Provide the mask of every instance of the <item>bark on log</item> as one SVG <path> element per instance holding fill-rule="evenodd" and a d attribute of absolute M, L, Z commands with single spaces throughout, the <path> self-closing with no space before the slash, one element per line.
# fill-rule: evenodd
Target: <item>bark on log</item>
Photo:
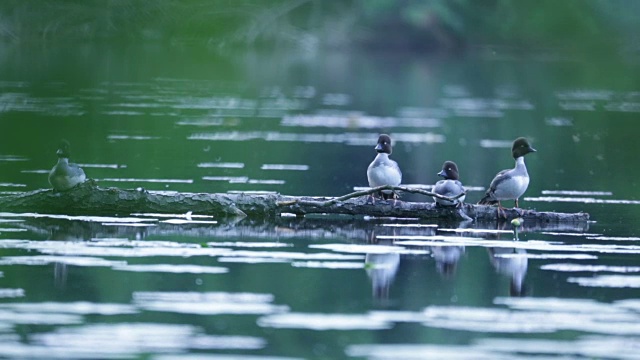
<path fill-rule="evenodd" d="M 211 215 L 218 217 L 234 217 L 269 218 L 284 213 L 290 213 L 299 216 L 311 214 L 340 214 L 362 216 L 412 218 L 450 220 L 507 221 L 520 216 L 526 221 L 534 221 L 540 223 L 584 222 L 589 221 L 589 213 L 571 213 L 539 212 L 526 209 L 522 215 L 517 210 L 505 209 L 506 219 L 499 217 L 496 208 L 491 206 L 464 204 L 458 208 L 437 206 L 434 202 L 372 201 L 365 195 L 376 191 L 376 189 L 346 195 L 340 198 L 318 197 L 300 197 L 275 194 L 233 193 L 197 193 L 155 192 L 138 189 L 103 188 L 91 182 L 87 182 L 65 192 L 55 192 L 51 190 L 38 190 L 21 194 L 0 197 L 0 212 L 33 212 L 53 214 L 82 215 L 128 215 L 134 213 L 162 213 L 177 214 L 190 212 Z M 384 187 L 391 189 L 433 195 L 427 191 L 399 187 Z"/>

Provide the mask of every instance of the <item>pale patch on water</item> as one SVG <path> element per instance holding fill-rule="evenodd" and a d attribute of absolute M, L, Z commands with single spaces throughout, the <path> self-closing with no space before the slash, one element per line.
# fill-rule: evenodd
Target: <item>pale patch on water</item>
<path fill-rule="evenodd" d="M 541 193 L 544 195 L 555 195 L 578 196 L 610 196 L 614 193 L 607 191 L 585 191 L 565 190 L 543 190 Z"/>
<path fill-rule="evenodd" d="M 526 197 L 523 199 L 527 201 L 538 202 L 572 202 L 576 203 L 597 204 L 640 204 L 640 200 L 621 200 L 599 199 L 588 197 L 560 197 L 549 196 L 545 197 Z"/>
<path fill-rule="evenodd" d="M 424 312 L 424 325 L 431 327 L 478 332 L 523 333 L 550 333 L 560 331 L 577 331 L 616 335 L 640 335 L 640 314 L 619 308 L 613 308 L 609 305 L 588 300 L 562 299 L 526 299 L 522 302 L 506 300 L 498 300 L 510 305 L 512 309 L 474 307 L 438 306 L 427 307 Z M 578 305 L 585 307 L 576 309 Z"/>
<path fill-rule="evenodd" d="M 136 111 L 113 110 L 111 111 L 103 111 L 102 114 L 107 115 L 117 115 L 134 116 L 138 116 L 145 115 L 145 113 L 144 112 Z M 128 139 L 140 140 L 147 140 L 140 136 L 138 139 L 134 139 L 133 137 L 128 137 Z M 111 141 L 115 138 L 110 138 Z"/>
<path fill-rule="evenodd" d="M 212 292 L 208 293 L 184 292 L 135 292 L 133 296 L 134 303 L 141 308 L 148 311 L 156 311 L 206 315 L 235 314 L 255 314 L 260 315 L 280 313 L 288 311 L 289 307 L 285 305 L 277 305 L 273 304 L 273 295 L 269 294 L 237 293 Z"/>
<path fill-rule="evenodd" d="M 494 257 L 499 258 L 516 258 L 539 259 L 564 259 L 583 260 L 587 260 L 598 259 L 598 257 L 594 255 L 582 254 L 543 254 L 521 253 L 507 253 L 505 254 L 494 254 Z"/>
<path fill-rule="evenodd" d="M 407 249 L 401 246 L 375 245 L 347 244 L 337 243 L 335 244 L 313 244 L 308 247 L 312 248 L 330 250 L 338 252 L 368 254 L 383 254 L 394 253 L 403 254 L 420 255 L 429 254 L 429 251 L 423 250 L 415 250 Z"/>
<path fill-rule="evenodd" d="M 254 264 L 277 263 L 288 263 L 291 261 L 288 259 L 278 259 L 258 257 L 227 257 L 223 256 L 223 257 L 218 258 L 218 262 L 227 263 L 239 263 Z"/>
<path fill-rule="evenodd" d="M 351 97 L 349 94 L 339 93 L 327 93 L 322 96 L 322 104 L 328 106 L 348 106 L 351 102 Z"/>
<path fill-rule="evenodd" d="M 537 240 L 524 241 L 502 240 L 493 240 L 474 238 L 439 236 L 401 235 L 390 236 L 388 235 L 379 235 L 377 239 L 396 239 L 395 244 L 402 246 L 444 246 L 448 245 L 469 246 L 506 248 L 546 251 L 584 252 L 627 254 L 640 254 L 640 246 L 628 245 L 574 244 L 567 244 Z"/>
<path fill-rule="evenodd" d="M 361 128 L 372 129 L 396 127 L 421 128 L 432 128 L 441 126 L 440 120 L 433 118 L 411 118 L 383 117 L 371 116 L 356 112 L 346 113 L 348 112 L 333 112 L 335 113 L 317 114 L 309 114 L 287 115 L 282 120 L 280 125 L 285 126 L 313 127 L 346 128 Z"/>
<path fill-rule="evenodd" d="M 0 187 L 26 187 L 26 184 L 8 183 L 0 183 Z"/>
<path fill-rule="evenodd" d="M 19 172 L 24 173 L 43 174 L 49 174 L 51 170 L 51 169 L 39 169 L 35 170 L 22 170 Z"/>
<path fill-rule="evenodd" d="M 618 241 L 640 241 L 640 237 L 621 237 L 601 236 L 588 236 L 587 239 L 594 240 Z"/>
<path fill-rule="evenodd" d="M 572 264 L 547 264 L 541 266 L 540 269 L 545 270 L 559 271 L 568 272 L 604 272 L 627 273 L 640 272 L 640 266 L 623 266 L 601 265 L 594 265 Z"/>
<path fill-rule="evenodd" d="M 205 176 L 201 179 L 209 181 L 224 181 L 228 182 L 232 184 L 252 184 L 275 185 L 280 185 L 285 184 L 285 180 L 269 179 L 250 179 L 245 176 Z"/>
<path fill-rule="evenodd" d="M 499 140 L 483 139 L 481 140 L 480 141 L 480 147 L 485 148 L 511 148 L 514 141 L 510 140 Z"/>
<path fill-rule="evenodd" d="M 361 262 L 341 262 L 319 261 L 308 261 L 304 262 L 293 262 L 291 265 L 298 268 L 313 268 L 336 269 L 363 269 L 365 266 L 365 264 Z"/>
<path fill-rule="evenodd" d="M 222 267 L 210 266 L 188 265 L 158 264 L 137 264 L 135 265 L 120 265 L 112 267 L 115 270 L 137 272 L 145 272 L 143 273 L 152 272 L 175 273 L 207 274 L 221 274 L 228 273 L 228 268 Z"/>
<path fill-rule="evenodd" d="M 27 229 L 17 228 L 0 228 L 0 232 L 24 232 L 28 231 Z"/>
<path fill-rule="evenodd" d="M 5 162 L 12 162 L 27 161 L 30 159 L 22 156 L 12 155 L 0 155 L 0 162 L 4 161 Z"/>
<path fill-rule="evenodd" d="M 571 283 L 576 283 L 581 286 L 588 287 L 617 288 L 640 288 L 640 276 L 618 275 L 598 275 L 600 276 L 588 277 L 571 277 L 566 280 Z"/>
<path fill-rule="evenodd" d="M 418 221 L 421 219 L 419 218 L 409 218 L 393 217 L 389 216 L 387 217 L 383 216 L 379 217 L 375 216 L 370 216 L 366 215 L 368 216 L 363 216 L 363 220 L 368 221 L 382 220 L 397 221 Z"/>
<path fill-rule="evenodd" d="M 107 226 L 111 226 L 130 227 L 153 227 L 158 226 L 155 224 L 135 223 L 117 223 L 119 222 L 113 223 L 109 222 L 105 222 L 100 225 Z"/>
<path fill-rule="evenodd" d="M 590 89 L 578 89 L 574 90 L 560 91 L 555 93 L 556 97 L 561 100 L 585 100 L 604 101 L 611 100 L 615 94 L 612 90 Z"/>
<path fill-rule="evenodd" d="M 305 171 L 309 170 L 309 166 L 307 165 L 291 164 L 264 164 L 261 166 L 261 170 L 274 170 L 295 171 Z"/>
<path fill-rule="evenodd" d="M 477 242 L 479 238 L 456 236 L 434 235 L 379 235 L 375 237 L 378 239 L 384 240 L 388 239 L 393 240 L 403 240 L 401 241 L 396 241 L 395 244 L 397 245 L 420 246 L 430 246 L 434 242 L 458 242 L 471 241 L 470 245 Z M 430 245 L 422 245 L 421 242 L 428 242 Z"/>
<path fill-rule="evenodd" d="M 201 127 L 220 126 L 224 124 L 224 119 L 220 118 L 214 118 L 214 119 L 192 120 L 184 120 L 176 122 L 176 125 L 185 126 L 196 126 Z"/>
<path fill-rule="evenodd" d="M 109 140 L 157 140 L 162 139 L 161 137 L 153 136 L 147 136 L 121 135 L 108 135 L 107 138 Z"/>
<path fill-rule="evenodd" d="M 512 234 L 515 233 L 511 230 L 489 229 L 477 229 L 463 228 L 449 229 L 445 228 L 441 228 L 437 230 L 440 231 L 444 232 L 465 233 L 477 233 L 481 234 L 485 233 L 490 234 Z"/>
<path fill-rule="evenodd" d="M 544 120 L 547 125 L 561 127 L 568 126 L 566 127 L 573 126 L 573 119 L 569 118 L 561 117 L 549 117 Z"/>
<path fill-rule="evenodd" d="M 480 360 L 497 360 L 518 359 L 518 357 L 498 354 L 490 349 L 486 351 L 475 349 L 467 345 L 461 345 L 415 344 L 360 344 L 356 345 L 349 345 L 345 351 L 348 356 L 360 358 L 364 358 L 376 360 L 390 359 L 409 360 L 437 359 L 450 360 L 463 360 L 467 359 Z"/>
<path fill-rule="evenodd" d="M 74 302 L 33 302 L 29 303 L 10 303 L 0 304 L 0 310 L 8 310 L 23 313 L 40 313 L 63 314 L 90 315 L 111 315 L 134 314 L 139 312 L 134 306 L 126 304 L 108 303 Z"/>
<path fill-rule="evenodd" d="M 187 219 L 196 218 L 214 218 L 214 216 L 210 215 L 198 214 L 194 214 L 191 212 L 187 212 L 189 213 L 181 214 L 174 214 L 164 213 L 166 214 L 158 213 L 133 213 L 130 215 L 135 216 L 149 217 L 168 218 L 183 218 Z"/>
<path fill-rule="evenodd" d="M 583 237 L 592 236 L 598 236 L 602 234 L 586 233 L 581 233 L 561 232 L 541 232 L 542 234 L 558 236 L 585 236 Z"/>
<path fill-rule="evenodd" d="M 273 185 L 280 185 L 285 184 L 285 181 L 283 180 L 269 179 L 251 179 L 247 182 L 250 184 L 254 184 Z"/>
<path fill-rule="evenodd" d="M 250 179 L 249 178 L 245 176 L 206 176 L 202 177 L 203 180 L 212 181 L 225 181 L 231 183 L 242 183 L 246 182 Z"/>
<path fill-rule="evenodd" d="M 22 358 L 46 358 L 69 359 L 99 358 L 112 359 L 137 358 L 149 353 L 182 354 L 190 350 L 224 349 L 229 350 L 254 350 L 263 348 L 266 344 L 265 340 L 261 338 L 246 336 L 207 335 L 202 333 L 201 329 L 188 325 L 139 323 L 122 323 L 118 324 L 94 324 L 75 327 L 60 328 L 52 332 L 32 335 L 28 344 L 18 342 L 0 344 L 0 355 Z"/>
<path fill-rule="evenodd" d="M 290 243 L 270 242 L 243 242 L 237 241 L 239 242 L 211 242 L 207 243 L 208 246 L 215 247 L 237 247 L 258 248 L 272 248 L 291 247 L 294 245 Z"/>
<path fill-rule="evenodd" d="M 285 313 L 265 316 L 258 319 L 257 324 L 262 327 L 275 328 L 300 329 L 304 329 L 320 331 L 333 330 L 380 330 L 389 329 L 394 326 L 392 323 L 376 318 L 366 314 L 329 314 L 307 313 Z"/>
<path fill-rule="evenodd" d="M 245 163 L 229 162 L 209 162 L 205 163 L 199 163 L 196 167 L 203 168 L 224 168 L 237 169 L 241 169 L 245 167 Z"/>
<path fill-rule="evenodd" d="M 127 165 L 119 164 L 77 164 L 80 166 L 84 168 L 99 168 L 112 169 L 116 169 L 127 168 Z"/>
<path fill-rule="evenodd" d="M 259 251 L 239 250 L 235 250 L 224 254 L 227 257 L 256 258 L 262 258 L 286 260 L 292 261 L 295 260 L 331 260 L 329 261 L 338 260 L 364 260 L 364 255 L 349 255 L 330 253 L 310 253 L 294 252 L 272 251 Z"/>
<path fill-rule="evenodd" d="M 596 111 L 596 103 L 592 101 L 559 101 L 559 106 L 562 110 L 571 111 Z"/>
<path fill-rule="evenodd" d="M 0 258 L 0 265 L 20 265 L 39 266 L 53 264 L 64 264 L 73 266 L 94 267 L 104 267 L 121 266 L 126 265 L 126 261 L 107 260 L 99 257 L 73 256 L 57 256 L 35 255 L 29 256 L 9 256 Z"/>
<path fill-rule="evenodd" d="M 129 257 L 152 257 L 157 256 L 178 257 L 205 256 L 214 257 L 232 254 L 232 250 L 223 248 L 204 248 L 197 244 L 189 244 L 173 242 L 151 241 L 125 241 L 121 242 L 111 239 L 107 241 L 93 241 L 89 242 L 81 241 L 39 241 L 17 240 L 13 241 L 3 240 L 0 244 L 0 248 L 10 248 L 34 250 L 44 254 L 68 257 Z"/>
<path fill-rule="evenodd" d="M 83 322 L 83 318 L 80 314 L 57 312 L 52 313 L 39 311 L 28 311 L 22 312 L 11 309 L 0 309 L 0 324 L 20 324 L 43 325 L 69 325 L 80 324 Z"/>
<path fill-rule="evenodd" d="M 597 319 L 599 315 L 606 315 L 610 321 L 619 318 L 623 319 L 629 314 L 628 310 L 612 306 L 608 303 L 599 302 L 591 299 L 569 298 L 546 297 L 540 298 L 527 297 L 521 298 L 501 297 L 494 299 L 494 304 L 505 305 L 512 309 L 518 310 L 539 311 L 553 313 L 569 313 L 584 314 L 592 316 Z"/>
<path fill-rule="evenodd" d="M 187 354 L 171 355 L 162 354 L 153 356 L 152 360 L 304 360 L 301 358 L 284 357 L 274 356 L 250 355 L 219 354 Z"/>
<path fill-rule="evenodd" d="M 153 222 L 157 222 L 159 219 L 143 219 L 132 217 L 116 217 L 94 216 L 76 216 L 64 215 L 50 214 L 28 213 L 0 213 L 0 217 L 10 217 L 33 218 L 41 218 L 60 219 L 73 221 L 96 222 L 103 223 L 107 222 L 112 223 L 132 223 Z"/>
<path fill-rule="evenodd" d="M 24 289 L 1 288 L 0 288 L 0 298 L 13 298 L 24 297 L 25 293 Z"/>
<path fill-rule="evenodd" d="M 509 358 L 538 359 L 619 359 L 623 360 L 634 359 L 640 359 L 636 338 L 612 336 L 584 336 L 572 341 L 541 339 L 511 339 L 489 338 L 480 339 L 467 351 L 491 351 L 503 354 Z"/>
<path fill-rule="evenodd" d="M 358 133 L 342 133 L 338 134 L 318 133 L 287 133 L 274 131 L 270 132 L 255 131 L 249 132 L 231 131 L 233 132 L 199 133 L 194 133 L 187 138 L 191 140 L 224 141 L 239 141 L 260 140 L 282 142 L 328 143 L 343 143 L 358 146 L 375 144 L 375 139 L 372 139 L 368 134 Z M 394 139 L 399 143 L 443 143 L 447 140 L 444 135 L 427 132 L 419 133 L 394 133 Z"/>
<path fill-rule="evenodd" d="M 604 107 L 605 111 L 622 112 L 631 112 L 635 113 L 640 112 L 640 102 L 633 102 L 625 101 L 623 102 L 615 102 L 607 103 Z"/>
<path fill-rule="evenodd" d="M 216 224 L 219 222 L 215 221 L 198 220 L 182 219 L 169 219 L 167 220 L 162 220 L 159 222 L 165 223 L 181 225 L 184 224 Z"/>
<path fill-rule="evenodd" d="M 135 182 L 158 183 L 180 183 L 191 184 L 195 181 L 192 179 L 155 179 L 149 178 L 151 179 L 131 178 L 103 178 L 98 181 L 113 182 Z"/>
<path fill-rule="evenodd" d="M 0 191 L 0 195 L 14 195 L 23 194 L 26 192 L 18 191 Z"/>

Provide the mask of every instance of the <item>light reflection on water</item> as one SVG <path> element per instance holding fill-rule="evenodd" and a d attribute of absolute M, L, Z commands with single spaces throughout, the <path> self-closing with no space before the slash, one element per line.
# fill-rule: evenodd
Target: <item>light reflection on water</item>
<path fill-rule="evenodd" d="M 250 355 L 280 343 L 279 331 L 298 329 L 317 332 L 338 331 L 348 337 L 358 332 L 399 331 L 399 323 L 423 331 L 463 332 L 475 334 L 471 349 L 488 337 L 484 334 L 531 334 L 530 341 L 538 336 L 570 330 L 601 336 L 638 336 L 636 313 L 631 303 L 614 304 L 583 298 L 568 298 L 530 295 L 540 284 L 528 278 L 528 272 L 579 274 L 559 278 L 563 286 L 579 285 L 586 288 L 637 288 L 637 276 L 610 274 L 623 272 L 638 273 L 637 267 L 599 264 L 600 253 L 640 253 L 635 239 L 614 238 L 603 242 L 580 226 L 572 230 L 540 232 L 555 226 L 529 224 L 521 230 L 521 241 L 513 241 L 513 230 L 487 227 L 458 228 L 435 223 L 363 221 L 329 231 L 325 222 L 280 219 L 281 224 L 230 225 L 223 222 L 204 224 L 159 224 L 138 239 L 136 230 L 121 226 L 108 230 L 99 218 L 54 217 L 2 214 L 4 218 L 26 220 L 11 225 L 29 230 L 73 224 L 91 228 L 91 239 L 70 242 L 46 240 L 1 240 L 2 247 L 19 253 L 0 258 L 0 266 L 9 271 L 14 267 L 27 266 L 41 273 L 54 266 L 56 287 L 70 286 L 77 267 L 89 274 L 103 272 L 126 273 L 131 280 L 148 278 L 158 274 L 166 278 L 163 282 L 189 284 L 186 291 L 148 291 L 149 287 L 135 281 L 113 288 L 131 294 L 115 303 L 99 300 L 88 301 L 77 295 L 75 302 L 51 303 L 29 303 L 30 295 L 38 292 L 37 288 L 9 289 L 0 308 L 0 324 L 7 324 L 6 333 L 19 324 L 50 324 L 52 329 L 29 335 L 29 343 L 0 339 L 0 355 L 38 354 L 51 346 L 53 358 L 84 358 L 88 350 L 86 344 L 108 346 L 108 351 L 96 353 L 105 358 L 133 357 L 146 352 L 174 354 L 197 349 L 201 351 L 227 349 Z M 495 306 L 462 306 L 436 299 L 434 303 L 421 301 L 410 311 L 392 310 L 386 305 L 399 301 L 398 291 L 417 286 L 433 271 L 444 283 L 455 284 L 470 274 L 467 269 L 470 257 L 477 257 L 484 248 L 491 250 L 483 255 L 494 270 L 492 282 L 505 282 L 510 294 L 524 299 L 495 296 Z M 236 288 L 233 278 L 245 273 L 263 278 L 263 272 L 296 282 L 310 276 L 318 279 L 312 286 L 321 286 L 335 277 L 351 277 L 351 287 L 370 289 L 361 295 L 373 299 L 379 309 L 359 306 L 347 312 L 336 309 L 320 312 L 298 304 L 301 295 L 272 288 L 272 293 L 260 292 L 261 286 L 240 286 L 244 291 L 212 291 L 212 284 L 225 284 L 220 289 Z M 253 325 L 227 333 L 210 333 L 194 326 L 185 317 L 179 324 L 126 322 L 130 314 L 142 314 L 147 318 L 153 314 L 170 314 L 197 317 L 215 324 L 230 317 Z M 352 355 L 372 352 L 371 357 L 378 357 L 376 345 L 347 345 L 341 350 Z M 408 283 L 406 267 L 420 264 L 422 276 Z M 274 242 L 272 234 L 262 238 L 260 233 L 278 231 L 296 241 Z M 484 350 L 495 357 L 513 355 L 509 350 Z M 172 339 L 159 347 L 156 343 L 166 334 L 172 333 Z M 578 261 L 574 266 L 555 263 L 558 259 Z M 193 231 L 195 243 L 178 236 Z M 221 240 L 201 242 L 205 234 Z M 153 214 L 138 214 L 148 220 L 157 221 Z M 174 214 L 173 219 L 186 218 L 195 214 Z M 98 323 L 86 324 L 86 316 L 93 316 Z M 144 344 L 137 337 L 138 332 L 147 334 Z M 121 224 L 146 219 L 131 217 Z M 28 302 L 13 302 L 13 295 Z M 578 245 L 576 238 L 592 243 Z M 546 235 L 549 240 L 531 240 Z M 128 339 L 120 341 L 119 331 Z M 579 341 L 579 336 L 566 341 Z"/>
<path fill-rule="evenodd" d="M 417 101 L 401 93 L 398 100 L 381 91 L 389 105 L 357 89 L 349 93 L 338 84 L 262 85 L 254 95 L 246 95 L 243 86 L 177 76 L 133 81 L 99 81 L 79 88 L 56 82 L 44 83 L 56 92 L 41 95 L 40 81 L 0 81 L 2 113 L 30 126 L 15 138 L 28 138 L 42 128 L 51 131 L 27 148 L 1 148 L 0 187 L 33 190 L 47 186 L 46 177 L 55 159 L 54 133 L 74 136 L 74 161 L 82 164 L 89 176 L 120 187 L 157 186 L 165 192 L 239 192 L 253 184 L 250 193 L 293 192 L 333 196 L 367 184 L 365 173 L 378 132 L 389 131 L 395 140 L 393 157 L 402 164 L 405 181 L 428 190 L 437 179 L 434 168 L 450 157 L 459 163 L 472 192 L 482 192 L 496 171 L 513 164 L 509 152 L 514 136 L 534 137 L 539 153 L 526 160 L 533 182 L 522 200 L 544 210 L 588 211 L 596 224 L 524 224 L 517 242 L 510 223 L 426 223 L 413 219 L 300 219 L 282 216 L 268 221 L 215 219 L 203 214 L 135 214 L 128 217 L 73 217 L 62 215 L 1 213 L 0 240 L 1 255 L 0 358 L 254 358 L 258 359 L 367 357 L 372 358 L 464 358 L 509 359 L 540 357 L 638 358 L 637 258 L 640 244 L 633 224 L 618 225 L 612 218 L 635 219 L 633 173 L 611 177 L 618 153 L 607 150 L 617 133 L 586 116 L 600 116 L 606 121 L 638 111 L 637 93 L 556 85 L 533 98 L 516 79 L 497 80 L 484 91 L 460 78 L 433 79 L 437 92 L 419 86 Z M 84 141 L 88 123 L 95 135 Z M 482 195 L 470 193 L 470 203 Z"/>

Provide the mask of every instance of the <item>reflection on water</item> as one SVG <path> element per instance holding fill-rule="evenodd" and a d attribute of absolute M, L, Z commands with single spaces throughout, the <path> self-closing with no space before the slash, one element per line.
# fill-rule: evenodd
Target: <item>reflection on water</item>
<path fill-rule="evenodd" d="M 21 229 L 22 239 L 2 239 L 0 246 L 11 253 L 0 257 L 0 264 L 7 273 L 5 280 L 25 271 L 42 274 L 35 283 L 0 290 L 0 324 L 5 324 L 5 334 L 21 324 L 48 324 L 50 329 L 28 334 L 29 343 L 0 338 L 0 354 L 10 357 L 26 353 L 37 354 L 52 346 L 54 357 L 86 357 L 87 345 L 68 345 L 69 340 L 90 337 L 89 344 L 111 343 L 99 356 L 105 358 L 135 357 L 146 352 L 176 354 L 186 351 L 233 350 L 246 355 L 278 345 L 288 336 L 279 332 L 300 329 L 322 334 L 329 330 L 344 333 L 348 338 L 360 332 L 383 331 L 402 333 L 402 323 L 414 332 L 446 331 L 452 335 L 461 332 L 475 334 L 471 347 L 480 345 L 488 333 L 541 335 L 573 330 L 592 335 L 637 336 L 635 307 L 627 303 L 614 305 L 589 299 L 587 288 L 638 288 L 636 275 L 610 275 L 640 272 L 636 266 L 623 266 L 599 255 L 603 253 L 640 254 L 636 240 L 623 238 L 600 239 L 582 226 L 524 223 L 520 230 L 521 241 L 513 241 L 513 230 L 472 223 L 448 224 L 364 220 L 357 221 L 283 218 L 263 223 L 234 223 L 219 222 L 178 224 L 161 222 L 162 214 L 138 214 L 107 226 L 114 218 L 2 214 L 4 219 L 23 221 L 7 223 L 6 229 Z M 555 277 L 560 288 L 576 285 L 573 299 L 553 298 L 538 277 L 526 280 L 531 267 L 530 259 L 536 259 L 534 266 Z M 478 284 L 469 288 L 495 299 L 495 307 L 475 305 L 459 306 L 455 302 L 469 303 L 471 293 L 462 290 L 470 281 Z M 71 302 L 33 302 L 32 296 L 43 288 L 70 294 Z M 370 345 L 344 344 L 345 354 L 369 354 L 375 357 L 387 350 Z M 174 335 L 166 345 L 144 345 L 135 340 L 137 330 L 160 339 L 165 332 Z M 88 286 L 93 281 L 100 285 L 92 291 L 111 289 L 105 298 L 73 291 L 76 286 Z M 433 277 L 447 285 L 439 290 L 425 288 L 425 279 Z M 397 306 L 407 301 L 401 294 L 408 291 L 422 293 L 404 309 Z M 273 276 L 282 278 L 281 286 L 263 286 L 266 278 Z M 198 219 L 198 214 L 174 214 L 168 218 L 177 220 Z M 162 321 L 168 314 L 184 316 L 178 325 Z M 483 349 L 488 355 L 507 356 L 511 350 Z M 151 222 L 157 225 L 141 230 L 124 225 Z M 133 323 L 126 319 L 135 314 L 154 321 Z M 558 264 L 553 256 L 582 262 L 578 264 Z M 124 331 L 128 338 L 120 343 L 113 331 Z M 502 298 L 505 293 L 528 300 L 523 302 Z M 113 285 L 105 273 L 126 280 Z M 543 293 L 531 299 L 531 287 Z M 200 319 L 197 326 L 189 320 L 191 316 Z M 361 303 L 369 298 L 374 309 Z M 484 250 L 484 267 L 478 258 Z M 572 257 L 577 252 L 584 253 L 585 257 Z M 231 326 L 228 320 L 245 324 Z M 566 341 L 581 341 L 578 336 Z M 504 283 L 504 287 L 487 286 Z"/>
<path fill-rule="evenodd" d="M 527 136 L 544 145 L 528 166 L 532 181 L 523 199 L 528 209 L 591 213 L 594 223 L 554 224 L 525 222 L 515 237 L 512 225 L 480 222 L 427 223 L 414 219 L 332 218 L 217 219 L 205 214 L 128 214 L 106 217 L 0 213 L 0 358 L 288 359 L 293 358 L 469 358 L 487 359 L 550 358 L 638 358 L 639 270 L 636 261 L 640 248 L 637 227 L 636 169 L 623 154 L 633 154 L 636 146 L 632 136 L 639 99 L 635 84 L 608 76 L 602 85 L 594 76 L 608 68 L 523 61 L 469 58 L 438 62 L 335 54 L 308 62 L 296 56 L 269 58 L 254 54 L 256 65 L 249 65 L 244 56 L 233 57 L 233 72 L 222 58 L 185 49 L 175 63 L 149 49 L 133 49 L 107 57 L 64 52 L 64 63 L 91 62 L 90 70 L 60 65 L 45 55 L 47 75 L 19 56 L 1 75 L 0 112 L 9 131 L 0 131 L 0 186 L 2 195 L 45 188 L 58 138 L 69 138 L 77 152 L 73 156 L 100 185 L 149 188 L 149 192 L 233 192 L 337 196 L 366 185 L 366 170 L 378 132 L 390 132 L 406 184 L 429 189 L 443 160 L 455 160 L 461 167 L 471 202 L 477 201 L 494 172 L 513 163 L 508 150 L 515 136 Z M 152 58 L 164 61 L 158 69 Z"/>

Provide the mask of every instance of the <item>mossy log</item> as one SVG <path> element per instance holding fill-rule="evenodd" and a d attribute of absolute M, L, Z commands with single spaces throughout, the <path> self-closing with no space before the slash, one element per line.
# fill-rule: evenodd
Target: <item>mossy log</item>
<path fill-rule="evenodd" d="M 234 217 L 267 218 L 286 213 L 302 216 L 310 214 L 340 214 L 361 216 L 454 220 L 509 220 L 517 217 L 542 223 L 585 222 L 589 221 L 589 213 L 561 213 L 524 210 L 521 215 L 518 210 L 506 209 L 504 219 L 498 215 L 496 207 L 480 205 L 464 204 L 459 207 L 446 207 L 438 206 L 433 202 L 411 202 L 387 200 L 371 201 L 367 195 L 382 189 L 418 193 L 429 196 L 435 195 L 424 190 L 402 187 L 384 187 L 348 194 L 339 198 L 323 197 L 292 196 L 270 193 L 266 194 L 246 193 L 188 193 L 147 191 L 143 189 L 127 189 L 98 187 L 92 182 L 87 182 L 68 191 L 38 190 L 19 194 L 0 197 L 0 212 L 32 212 L 52 214 L 125 216 L 134 213 L 160 213 L 177 214 L 191 212 L 195 214 L 205 214 L 220 217 Z"/>

